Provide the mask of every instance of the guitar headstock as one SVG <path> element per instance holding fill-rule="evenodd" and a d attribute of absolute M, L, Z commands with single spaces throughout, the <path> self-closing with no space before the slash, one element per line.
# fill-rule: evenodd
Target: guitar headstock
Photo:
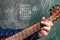
<path fill-rule="evenodd" d="M 49 18 L 46 18 L 49 20 L 53 22 L 55 20 L 60 17 L 60 5 L 55 5 L 55 7 L 54 7 L 50 10 L 51 12 L 49 13 L 51 13 Z"/>

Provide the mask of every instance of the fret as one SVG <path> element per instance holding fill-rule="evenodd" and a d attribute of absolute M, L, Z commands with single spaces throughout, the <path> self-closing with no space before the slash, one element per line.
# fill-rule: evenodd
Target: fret
<path fill-rule="evenodd" d="M 34 28 L 32 28 L 32 33 L 36 32 L 36 29 Z"/>
<path fill-rule="evenodd" d="M 22 38 L 26 38 L 27 32 L 26 34 L 27 30 L 23 30 L 23 31 L 24 36 L 23 34 L 24 37 Z"/>
<path fill-rule="evenodd" d="M 33 34 L 32 33 L 31 29 L 30 31 L 29 29 L 29 35 Z"/>
<path fill-rule="evenodd" d="M 15 40 L 20 40 L 18 38 L 18 34 L 17 34 L 14 36 Z"/>
<path fill-rule="evenodd" d="M 33 33 L 37 31 L 36 29 L 36 25 L 35 24 L 32 30 Z"/>
<path fill-rule="evenodd" d="M 25 37 L 22 38 L 24 38 L 28 37 L 29 33 L 28 35 L 28 30 L 24 30 L 22 31 L 26 34 L 22 35 Z"/>
<path fill-rule="evenodd" d="M 25 31 L 25 34 L 23 35 L 27 35 L 23 38 L 25 38 L 29 36 L 33 33 L 32 30 L 32 28 L 29 29 L 28 27 Z"/>
<path fill-rule="evenodd" d="M 18 39 L 23 39 L 23 37 L 22 32 L 17 33 L 18 35 Z"/>
<path fill-rule="evenodd" d="M 39 21 L 36 25 L 36 31 L 40 30 L 40 23 Z M 37 24 L 38 24 L 38 25 L 37 26 Z"/>

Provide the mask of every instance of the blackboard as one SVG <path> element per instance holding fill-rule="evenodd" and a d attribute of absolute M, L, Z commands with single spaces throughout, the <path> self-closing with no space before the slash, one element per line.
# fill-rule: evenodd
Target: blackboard
<path fill-rule="evenodd" d="M 44 17 L 48 17 L 50 14 L 50 13 L 49 9 L 58 4 L 60 4 L 60 0 L 0 0 L 0 24 L 1 28 L 6 29 L 19 29 L 17 28 L 22 29 L 28 27 L 38 22 L 39 20 L 40 22 L 41 17 L 46 16 Z M 60 22 L 59 20 L 60 20 L 59 18 L 57 21 L 55 21 L 53 26 L 48 36 L 38 39 L 39 40 L 60 40 L 60 33 L 59 28 L 60 30 L 60 24 L 59 26 Z M 22 27 L 21 28 L 21 26 L 22 26 Z"/>

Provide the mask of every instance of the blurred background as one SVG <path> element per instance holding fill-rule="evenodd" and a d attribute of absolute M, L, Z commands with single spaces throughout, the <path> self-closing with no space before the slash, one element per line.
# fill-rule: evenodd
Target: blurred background
<path fill-rule="evenodd" d="M 40 21 L 42 19 L 40 18 L 44 16 L 47 17 L 50 15 L 50 10 L 49 12 L 50 8 L 51 8 L 56 5 L 60 5 L 60 0 L 0 0 L 0 25 L 1 27 L 0 28 L 7 29 L 24 29 Z M 59 22 L 60 18 L 57 20 L 55 21 L 53 26 L 48 36 L 38 39 L 39 40 L 60 40 L 60 20 Z"/>

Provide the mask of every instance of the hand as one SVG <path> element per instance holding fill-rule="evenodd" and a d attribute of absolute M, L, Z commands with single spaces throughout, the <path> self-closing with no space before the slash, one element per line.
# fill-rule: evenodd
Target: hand
<path fill-rule="evenodd" d="M 46 20 L 46 18 L 44 17 L 42 17 L 41 24 L 46 26 L 43 26 L 39 32 L 38 31 L 38 36 L 41 37 L 47 36 L 51 29 L 51 26 L 53 26 L 53 23 L 50 21 Z"/>

